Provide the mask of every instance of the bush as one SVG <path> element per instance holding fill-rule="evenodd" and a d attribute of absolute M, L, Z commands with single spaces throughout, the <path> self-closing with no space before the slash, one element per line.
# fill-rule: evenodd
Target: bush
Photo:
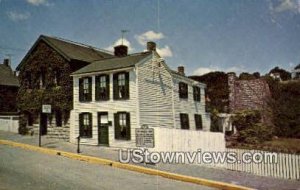
<path fill-rule="evenodd" d="M 27 121 L 24 117 L 25 116 L 20 116 L 19 122 L 19 126 L 18 130 L 19 134 L 24 135 L 28 134 Z"/>
<path fill-rule="evenodd" d="M 239 134 L 238 139 L 240 143 L 254 144 L 261 143 L 265 141 L 271 140 L 271 139 L 273 135 L 273 128 L 265 124 L 261 123 L 261 114 L 259 111 L 255 110 L 256 111 L 248 110 L 243 110 L 245 111 L 237 112 L 233 117 L 233 124 L 236 128 L 237 129 Z"/>
<path fill-rule="evenodd" d="M 271 129 L 272 128 L 261 123 L 257 123 L 245 129 L 240 131 L 239 141 L 249 144 L 254 144 L 261 143 L 265 141 L 268 141 L 272 139 L 273 133 Z"/>

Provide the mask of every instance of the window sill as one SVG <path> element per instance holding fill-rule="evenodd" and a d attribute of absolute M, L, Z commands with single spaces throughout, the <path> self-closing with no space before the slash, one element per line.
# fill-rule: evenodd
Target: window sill
<path fill-rule="evenodd" d="M 81 139 L 92 139 L 92 135 L 91 137 L 84 136 L 80 136 Z"/>
<path fill-rule="evenodd" d="M 98 99 L 100 100 L 95 100 L 95 102 L 106 102 L 110 100 L 111 99 Z"/>
<path fill-rule="evenodd" d="M 93 101 L 91 100 L 85 100 L 85 101 L 83 100 L 79 100 L 80 103 L 89 103 Z"/>
<path fill-rule="evenodd" d="M 116 141 L 130 141 L 132 139 L 117 139 L 115 138 Z"/>

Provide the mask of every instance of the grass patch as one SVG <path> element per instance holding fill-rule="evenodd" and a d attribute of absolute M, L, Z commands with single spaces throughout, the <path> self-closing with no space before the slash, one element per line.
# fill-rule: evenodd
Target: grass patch
<path fill-rule="evenodd" d="M 275 152 L 289 153 L 296 154 L 300 154 L 300 139 L 290 138 L 277 138 L 279 139 L 274 139 L 270 141 L 266 141 L 262 143 L 258 144 L 252 144 L 238 143 L 234 145 L 232 145 L 228 148 L 232 148 L 251 149 L 261 150 Z"/>

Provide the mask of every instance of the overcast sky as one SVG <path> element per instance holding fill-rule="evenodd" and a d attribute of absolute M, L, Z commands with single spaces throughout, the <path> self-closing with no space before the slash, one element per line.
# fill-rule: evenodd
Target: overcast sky
<path fill-rule="evenodd" d="M 143 51 L 147 41 L 155 41 L 158 45 L 158 52 L 165 58 L 168 65 L 175 70 L 178 65 L 184 65 L 188 75 L 199 74 L 215 70 L 241 72 L 257 72 L 266 73 L 273 67 L 278 66 L 289 70 L 300 62 L 300 0 L 157 0 L 30 0 L 0 0 L 0 60 L 11 54 L 13 67 L 16 67 L 40 34 L 55 36 L 91 45 L 104 49 L 111 49 L 115 45 L 120 43 L 121 30 L 130 30 L 125 35 L 125 42 L 129 47 L 131 53 Z"/>

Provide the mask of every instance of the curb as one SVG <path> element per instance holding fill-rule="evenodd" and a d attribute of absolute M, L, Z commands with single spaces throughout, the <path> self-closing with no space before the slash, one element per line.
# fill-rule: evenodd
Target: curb
<path fill-rule="evenodd" d="M 43 153 L 51 155 L 56 155 L 65 157 L 76 160 L 85 161 L 89 163 L 97 164 L 106 165 L 116 168 L 128 170 L 145 174 L 158 176 L 179 181 L 191 183 L 201 185 L 226 190 L 253 190 L 250 188 L 246 187 L 227 183 L 200 178 L 194 177 L 173 173 L 171 173 L 159 170 L 128 164 L 126 164 L 106 159 L 73 153 L 46 148 L 20 143 L 15 142 L 7 140 L 0 140 L 0 144 L 7 145 L 24 149 Z"/>

